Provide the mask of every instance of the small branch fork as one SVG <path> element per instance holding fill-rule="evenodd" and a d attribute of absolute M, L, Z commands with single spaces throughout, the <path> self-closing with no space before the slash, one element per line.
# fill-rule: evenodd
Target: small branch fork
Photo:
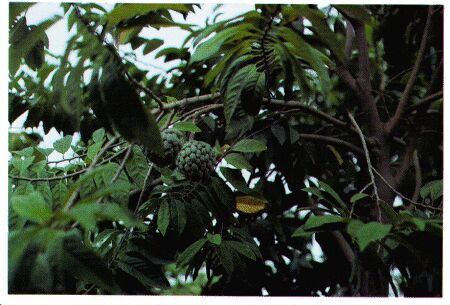
<path fill-rule="evenodd" d="M 373 185 L 374 193 L 376 198 L 378 213 L 378 221 L 381 222 L 382 220 L 380 204 L 380 197 L 378 193 L 378 189 L 376 184 L 375 177 L 372 170 L 372 166 L 368 149 L 365 139 L 365 138 L 359 126 L 354 118 L 351 113 L 347 112 L 350 120 L 357 130 L 360 136 L 364 151 L 366 160 L 367 161 L 369 176 L 370 174 L 371 184 Z"/>

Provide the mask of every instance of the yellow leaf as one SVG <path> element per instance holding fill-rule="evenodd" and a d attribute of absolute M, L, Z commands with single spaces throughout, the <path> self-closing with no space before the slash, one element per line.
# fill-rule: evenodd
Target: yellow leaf
<path fill-rule="evenodd" d="M 251 196 L 237 196 L 236 199 L 236 209 L 241 212 L 249 214 L 253 214 L 258 212 L 262 210 L 266 207 L 267 201 L 268 200 L 261 199 Z"/>

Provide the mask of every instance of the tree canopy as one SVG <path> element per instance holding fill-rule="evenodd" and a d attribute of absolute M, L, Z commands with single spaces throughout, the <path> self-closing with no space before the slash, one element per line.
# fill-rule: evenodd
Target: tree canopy
<path fill-rule="evenodd" d="M 116 4 L 111 8 L 91 3 L 75 4 L 61 3 L 64 13 L 35 24 L 28 24 L 27 11 L 34 3 L 9 3 L 9 123 L 26 113 L 23 129 L 9 131 L 9 199 L 8 288 L 11 294 L 99 294 L 327 296 L 442 296 L 443 130 L 443 6 L 383 5 L 254 5 L 254 9 L 230 19 L 219 18 L 221 5 L 216 5 L 204 28 L 175 20 L 174 15 L 198 14 L 200 4 Z M 49 53 L 48 29 L 63 18 L 72 32 L 63 55 Z M 189 33 L 179 47 L 165 47 L 162 39 L 143 37 L 142 32 L 146 28 L 181 28 Z M 175 65 L 170 70 L 151 74 L 139 64 L 135 54 L 151 54 Z M 24 129 L 40 125 L 47 134 L 53 127 L 63 135 L 49 148 L 42 147 L 42 134 Z M 48 159 L 54 151 L 63 155 L 61 160 Z M 118 49 L 126 44 L 132 48 L 125 54 Z"/>

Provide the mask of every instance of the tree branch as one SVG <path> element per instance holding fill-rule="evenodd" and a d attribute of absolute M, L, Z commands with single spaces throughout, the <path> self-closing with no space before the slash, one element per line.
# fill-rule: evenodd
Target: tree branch
<path fill-rule="evenodd" d="M 378 193 L 378 190 L 373 172 L 372 173 L 372 168 L 370 156 L 365 139 L 364 135 L 361 130 L 353 116 L 348 111 L 348 115 L 351 121 L 357 130 L 359 134 L 363 145 L 365 156 L 367 162 L 368 168 L 368 170 L 373 187 L 375 196 L 377 201 L 378 215 L 378 221 L 381 222 L 382 220 L 381 211 L 379 203 L 380 201 L 380 197 Z"/>
<path fill-rule="evenodd" d="M 365 25 L 361 21 L 352 19 L 351 22 L 355 31 L 355 36 L 358 48 L 358 64 L 359 66 L 358 77 L 356 81 L 357 87 L 356 93 L 359 99 L 362 110 L 367 114 L 369 122 L 367 123 L 371 135 L 375 135 L 380 136 L 382 133 L 382 123 L 380 119 L 378 110 L 374 99 L 372 95 L 370 64 L 368 44 L 365 31 Z"/>
<path fill-rule="evenodd" d="M 387 135 L 391 135 L 393 131 L 398 124 L 405 111 L 406 105 L 408 102 L 415 82 L 417 78 L 420 66 L 424 56 L 427 43 L 431 28 L 431 18 L 433 11 L 431 5 L 428 10 L 428 13 L 426 22 L 419 49 L 417 57 L 415 62 L 414 67 L 409 78 L 393 117 L 389 121 L 386 126 L 385 131 Z"/>
<path fill-rule="evenodd" d="M 8 175 L 9 178 L 18 180 L 22 180 L 32 182 L 52 181 L 56 181 L 65 179 L 73 177 L 81 174 L 87 171 L 88 169 L 89 168 L 85 168 L 80 170 L 66 175 L 44 178 L 45 177 L 39 178 L 33 178 L 21 176 Z M 99 161 L 98 165 L 102 165 L 110 161 L 111 161 L 122 154 L 128 149 L 124 148 L 110 157 L 106 158 L 100 162 Z M 110 147 L 111 149 L 114 145 Z"/>
<path fill-rule="evenodd" d="M 405 113 L 409 113 L 419 109 L 419 108 L 424 107 L 425 107 L 433 102 L 438 99 L 443 97 L 443 90 L 441 90 L 437 92 L 425 97 L 407 108 L 405 111 Z"/>
<path fill-rule="evenodd" d="M 118 136 L 114 136 L 105 145 L 100 151 L 94 158 L 92 162 L 88 168 L 87 167 L 86 173 L 88 173 L 94 169 L 101 157 L 110 147 L 112 145 L 116 142 L 119 137 Z M 65 205 L 64 210 L 66 211 L 68 210 L 74 205 L 81 190 L 81 187 L 78 187 L 72 194 Z"/>
<path fill-rule="evenodd" d="M 345 51 L 344 50 L 345 58 L 345 65 L 347 66 L 351 58 L 351 56 L 353 48 L 353 43 L 355 36 L 354 28 L 350 22 L 347 23 L 346 32 Z"/>
<path fill-rule="evenodd" d="M 358 147 L 351 143 L 333 137 L 320 135 L 313 134 L 309 134 L 301 133 L 300 136 L 304 139 L 308 140 L 324 142 L 326 143 L 338 145 L 346 148 L 362 156 L 364 156 L 364 152 Z"/>
<path fill-rule="evenodd" d="M 413 156 L 413 160 L 415 171 L 415 188 L 414 193 L 412 199 L 412 201 L 417 202 L 422 184 L 422 174 L 420 165 L 420 161 L 419 159 L 417 150 L 414 150 Z"/>

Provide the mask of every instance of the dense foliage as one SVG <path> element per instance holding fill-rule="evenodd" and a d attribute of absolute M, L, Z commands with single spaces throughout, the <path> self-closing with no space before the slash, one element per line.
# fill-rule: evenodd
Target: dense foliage
<path fill-rule="evenodd" d="M 440 296 L 442 292 L 442 58 L 442 6 L 377 6 L 255 5 L 255 9 L 228 20 L 219 19 L 220 4 L 203 28 L 174 20 L 174 14 L 195 14 L 201 6 L 188 4 L 117 4 L 110 10 L 96 4 L 61 4 L 65 16 L 55 16 L 36 25 L 27 24 L 27 10 L 33 3 L 11 3 L 9 26 L 9 122 L 28 112 L 23 128 L 42 126 L 46 134 L 52 127 L 64 135 L 49 148 L 41 147 L 42 134 L 9 130 L 9 293 L 119 294 L 292 295 L 362 296 L 375 295 Z M 178 27 L 190 33 L 179 48 L 163 48 L 163 40 L 143 38 L 141 31 L 145 28 Z M 75 29 L 75 34 L 67 38 L 66 53 L 59 55 L 49 53 L 46 30 L 62 18 L 66 19 L 68 30 Z M 175 61 L 175 68 L 152 77 L 135 62 L 137 52 Z M 62 160 L 48 160 L 54 150 L 64 156 Z M 132 52 L 119 51 L 121 45 L 130 45 Z"/>

